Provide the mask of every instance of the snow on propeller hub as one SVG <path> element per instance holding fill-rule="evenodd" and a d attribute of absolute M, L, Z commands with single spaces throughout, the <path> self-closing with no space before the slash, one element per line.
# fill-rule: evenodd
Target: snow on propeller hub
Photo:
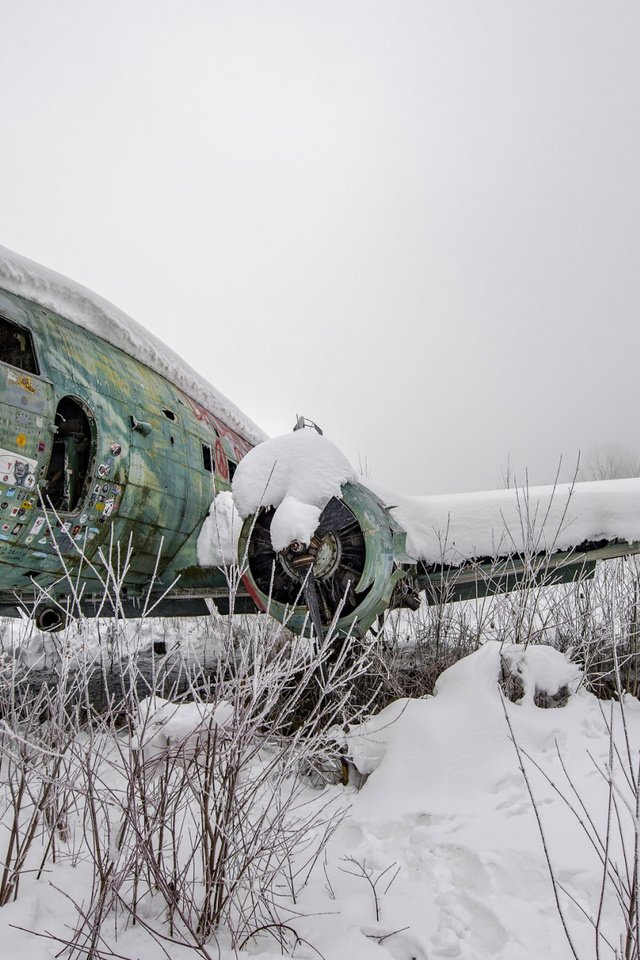
<path fill-rule="evenodd" d="M 318 525 L 308 545 L 295 540 L 278 553 L 272 546 L 270 531 L 275 509 L 263 508 L 244 522 L 239 545 L 239 556 L 246 559 L 245 584 L 258 605 L 296 632 L 309 631 L 309 619 L 313 624 L 316 635 L 323 633 L 332 625 L 337 635 L 363 636 L 379 615 L 390 605 L 394 587 L 407 571 L 398 565 L 407 562 L 405 551 L 405 535 L 394 522 L 380 500 L 360 483 L 346 483 L 342 488 L 342 498 L 332 497 L 322 511 Z"/>

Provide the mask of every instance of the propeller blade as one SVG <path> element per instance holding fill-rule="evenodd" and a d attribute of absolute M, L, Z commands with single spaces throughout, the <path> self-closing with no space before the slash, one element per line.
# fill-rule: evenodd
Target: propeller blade
<path fill-rule="evenodd" d="M 305 601 L 310 614 L 317 638 L 321 642 L 324 638 L 320 608 L 313 569 L 313 565 L 310 565 L 304 579 L 303 590 Z"/>

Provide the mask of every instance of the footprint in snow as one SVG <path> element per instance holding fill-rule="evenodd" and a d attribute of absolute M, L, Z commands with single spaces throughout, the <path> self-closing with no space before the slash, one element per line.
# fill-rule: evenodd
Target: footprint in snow
<path fill-rule="evenodd" d="M 498 798 L 496 805 L 496 810 L 503 811 L 509 816 L 518 816 L 524 814 L 529 808 L 528 796 L 524 782 L 520 774 L 510 774 L 500 780 L 496 783 L 494 792 Z"/>

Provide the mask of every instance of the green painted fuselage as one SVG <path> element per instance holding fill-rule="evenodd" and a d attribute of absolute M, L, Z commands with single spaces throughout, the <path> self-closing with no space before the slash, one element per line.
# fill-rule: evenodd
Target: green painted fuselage
<path fill-rule="evenodd" d="M 125 587 L 120 596 L 131 613 L 140 599 L 159 598 L 171 587 L 161 612 L 203 612 L 205 597 L 224 598 L 228 590 L 223 571 L 198 566 L 196 551 L 197 538 L 214 495 L 229 487 L 234 466 L 252 445 L 153 370 L 91 332 L 30 301 L 0 290 L 0 318 L 30 333 L 35 359 L 32 366 L 0 360 L 0 614 L 12 614 L 21 603 L 29 606 L 44 586 L 58 602 L 81 591 L 84 610 L 104 598 L 104 582 L 114 571 Z"/>

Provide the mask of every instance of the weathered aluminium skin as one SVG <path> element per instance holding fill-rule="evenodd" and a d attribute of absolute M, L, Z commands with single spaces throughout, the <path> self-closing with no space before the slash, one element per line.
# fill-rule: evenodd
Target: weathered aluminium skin
<path fill-rule="evenodd" d="M 102 339 L 37 304 L 0 290 L 0 315 L 31 334 L 38 372 L 28 372 L 0 359 L 0 615 L 16 615 L 19 606 L 30 609 L 44 586 L 55 603 L 66 604 L 75 583 L 82 594 L 81 606 L 85 612 L 95 611 L 104 598 L 105 557 L 116 571 L 124 572 L 125 558 L 129 560 L 122 600 L 125 612 L 134 614 L 153 605 L 177 578 L 170 595 L 153 611 L 164 615 L 207 612 L 205 597 L 217 598 L 224 609 L 229 589 L 223 571 L 197 566 L 196 541 L 214 495 L 228 488 L 234 467 L 251 445 L 161 376 Z M 85 474 L 80 490 L 64 486 L 75 457 L 84 467 L 77 475 Z"/>

